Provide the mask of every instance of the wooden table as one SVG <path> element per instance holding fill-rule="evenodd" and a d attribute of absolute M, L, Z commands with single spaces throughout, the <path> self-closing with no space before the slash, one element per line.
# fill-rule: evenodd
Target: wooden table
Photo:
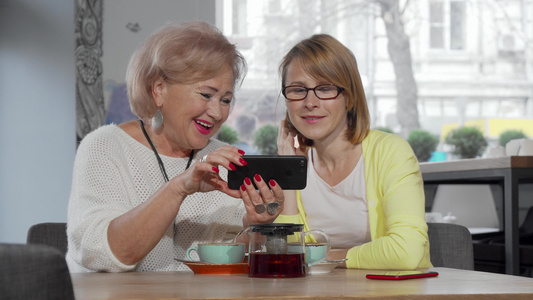
<path fill-rule="evenodd" d="M 433 268 L 430 270 L 439 272 L 439 277 L 398 281 L 365 279 L 365 275 L 372 271 L 349 269 L 336 269 L 330 274 L 316 274 L 301 278 L 272 279 L 268 278 L 251 278 L 246 275 L 196 275 L 191 272 L 141 272 L 119 273 L 73 273 L 72 278 L 76 300 L 121 299 L 362 299 L 366 298 L 393 299 L 474 299 L 490 295 L 490 299 L 533 299 L 533 278 L 446 268 Z"/>
<path fill-rule="evenodd" d="M 504 224 L 503 228 L 505 236 L 506 273 L 517 275 L 519 271 L 518 216 L 518 184 L 524 182 L 533 182 L 533 156 L 507 156 L 509 157 L 469 159 L 465 159 L 453 161 L 420 163 L 420 167 L 424 183 L 443 184 L 478 184 L 480 183 L 499 184 L 503 187 L 504 201 Z"/>

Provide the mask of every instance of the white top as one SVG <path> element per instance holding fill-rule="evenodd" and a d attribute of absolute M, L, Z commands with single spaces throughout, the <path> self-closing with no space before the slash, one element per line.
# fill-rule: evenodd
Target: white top
<path fill-rule="evenodd" d="M 232 198 L 220 192 L 198 193 L 188 196 L 181 206 L 173 225 L 169 227 L 166 233 L 155 248 L 138 264 L 130 266 L 122 264 L 111 252 L 107 239 L 107 229 L 110 221 L 142 203 L 154 194 L 165 182 L 153 151 L 137 141 L 115 125 L 108 125 L 99 128 L 85 137 L 78 148 L 74 166 L 72 187 L 68 210 L 67 232 L 68 236 L 68 250 L 66 258 L 71 272 L 105 271 L 116 272 L 133 270 L 138 271 L 164 271 L 191 270 L 173 258 L 185 259 L 185 250 L 199 242 L 218 241 L 230 241 L 242 228 L 242 218 L 246 212 L 241 199 Z M 189 158 L 176 158 L 161 155 L 169 178 L 176 176 L 185 170 Z M 211 140 L 205 148 L 196 152 L 192 163 L 223 145 L 221 141 Z M 227 178 L 227 170 L 220 168 L 221 178 Z"/>
<path fill-rule="evenodd" d="M 365 243 L 371 241 L 367 204 L 364 171 L 364 160 L 362 154 L 357 164 L 350 174 L 337 185 L 331 186 L 319 177 L 314 168 L 312 151 L 310 147 L 308 155 L 311 159 L 309 164 L 307 176 L 307 184 L 305 189 L 301 191 L 302 202 L 306 211 L 309 224 L 311 229 L 319 229 L 328 234 L 332 249 L 348 249 Z"/>

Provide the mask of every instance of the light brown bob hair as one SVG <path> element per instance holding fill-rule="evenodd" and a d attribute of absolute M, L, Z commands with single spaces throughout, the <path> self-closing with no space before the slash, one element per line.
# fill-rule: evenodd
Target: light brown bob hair
<path fill-rule="evenodd" d="M 352 52 L 335 38 L 326 34 L 316 34 L 307 39 L 302 40 L 297 44 L 286 54 L 281 63 L 279 69 L 282 81 L 282 90 L 286 85 L 286 80 L 288 68 L 291 63 L 296 62 L 300 63 L 305 72 L 317 80 L 323 80 L 343 88 L 342 92 L 347 101 L 346 109 L 348 128 L 346 138 L 353 144 L 361 143 L 367 135 L 370 128 L 370 117 L 361 79 L 358 69 L 355 57 Z M 306 138 L 298 131 L 290 121 L 288 112 L 285 119 L 285 128 L 290 132 L 297 133 L 300 144 L 309 146 L 313 146 L 313 141 Z"/>
<path fill-rule="evenodd" d="M 128 96 L 132 112 L 140 118 L 151 118 L 158 108 L 152 99 L 152 87 L 156 80 L 162 79 L 166 82 L 172 84 L 190 84 L 210 79 L 217 75 L 225 66 L 231 66 L 233 71 L 233 90 L 238 82 L 243 80 L 246 73 L 246 61 L 234 44 L 230 43 L 226 37 L 215 27 L 204 22 L 195 21 L 181 24 L 170 24 L 162 27 L 146 40 L 135 52 L 132 56 L 127 69 L 126 78 Z"/>

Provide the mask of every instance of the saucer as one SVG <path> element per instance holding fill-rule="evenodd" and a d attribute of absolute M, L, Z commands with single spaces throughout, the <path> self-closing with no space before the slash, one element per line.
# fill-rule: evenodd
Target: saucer
<path fill-rule="evenodd" d="M 312 266 L 308 268 L 307 273 L 310 274 L 324 274 L 331 273 L 332 270 L 340 264 L 341 263 L 337 261 L 333 261 L 331 262 L 325 261 Z"/>
<path fill-rule="evenodd" d="M 248 263 L 221 264 L 214 264 L 198 262 L 182 262 L 187 266 L 196 274 L 210 274 L 214 275 L 235 274 L 246 274 L 249 272 L 249 268 Z"/>

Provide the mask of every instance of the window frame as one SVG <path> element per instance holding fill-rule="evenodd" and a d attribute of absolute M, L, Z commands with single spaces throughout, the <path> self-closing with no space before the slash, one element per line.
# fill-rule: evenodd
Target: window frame
<path fill-rule="evenodd" d="M 454 52 L 465 52 L 467 49 L 466 29 L 467 21 L 467 6 L 465 0 L 428 0 L 428 49 L 431 51 Z M 457 28 L 451 21 L 454 16 L 452 16 L 452 6 L 459 4 L 462 6 L 462 11 L 460 28 Z M 437 4 L 438 3 L 442 4 L 440 20 L 432 21 L 432 5 Z M 441 47 L 435 46 L 432 41 L 434 40 L 433 29 L 441 29 Z M 454 33 L 460 33 L 459 41 L 463 48 L 454 48 L 452 34 Z"/>

